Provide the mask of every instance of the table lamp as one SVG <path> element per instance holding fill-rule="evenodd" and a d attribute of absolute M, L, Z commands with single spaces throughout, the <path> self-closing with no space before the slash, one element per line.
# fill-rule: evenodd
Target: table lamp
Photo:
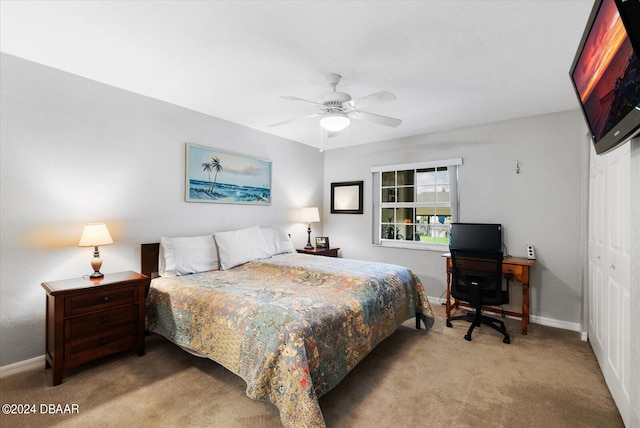
<path fill-rule="evenodd" d="M 87 223 L 84 227 L 78 246 L 81 247 L 94 247 L 94 254 L 91 263 L 94 273 L 90 275 L 90 278 L 102 278 L 104 275 L 99 271 L 101 267 L 102 263 L 99 253 L 98 247 L 104 245 L 109 245 L 114 243 L 105 224 L 103 223 Z"/>
<path fill-rule="evenodd" d="M 300 218 L 301 221 L 308 224 L 307 233 L 308 231 L 308 242 L 304 248 L 309 250 L 314 248 L 312 244 L 310 239 L 311 229 L 311 223 L 320 221 L 319 215 L 319 211 L 317 207 L 306 207 L 301 209 Z"/>

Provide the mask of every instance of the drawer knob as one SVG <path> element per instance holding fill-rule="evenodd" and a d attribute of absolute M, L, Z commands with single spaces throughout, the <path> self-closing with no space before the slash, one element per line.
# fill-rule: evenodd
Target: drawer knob
<path fill-rule="evenodd" d="M 105 344 L 107 343 L 107 339 L 105 338 L 103 338 L 100 340 L 101 344 Z"/>
<path fill-rule="evenodd" d="M 102 301 L 103 302 L 108 302 L 109 300 L 109 296 L 105 296 L 101 299 Z"/>
<path fill-rule="evenodd" d="M 107 321 L 107 317 L 102 317 L 101 320 L 102 323 L 106 323 Z"/>

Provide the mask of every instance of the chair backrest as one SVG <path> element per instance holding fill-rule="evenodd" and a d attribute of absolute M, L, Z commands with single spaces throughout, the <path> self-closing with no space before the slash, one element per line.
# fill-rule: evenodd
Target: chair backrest
<path fill-rule="evenodd" d="M 471 306 L 476 307 L 484 305 L 500 305 L 508 302 L 502 291 L 502 267 L 503 253 L 498 251 L 481 251 L 457 250 L 451 249 L 452 264 L 451 281 L 451 293 L 454 298 L 468 302 Z"/>

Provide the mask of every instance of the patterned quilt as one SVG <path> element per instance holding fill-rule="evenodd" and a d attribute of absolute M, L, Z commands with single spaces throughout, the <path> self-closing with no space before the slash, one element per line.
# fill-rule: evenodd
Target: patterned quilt
<path fill-rule="evenodd" d="M 422 285 L 416 276 L 407 268 L 388 264 L 297 254 L 283 254 L 267 259 L 251 262 L 226 271 L 216 271 L 176 277 L 153 279 L 147 300 L 147 329 L 165 337 L 177 344 L 195 351 L 219 363 L 245 380 L 247 384 L 246 394 L 251 398 L 271 402 L 278 407 L 283 425 L 287 427 L 325 427 L 318 397 L 335 387 L 376 345 L 393 333 L 401 323 L 421 312 L 429 326 L 433 323 L 433 315 Z"/>

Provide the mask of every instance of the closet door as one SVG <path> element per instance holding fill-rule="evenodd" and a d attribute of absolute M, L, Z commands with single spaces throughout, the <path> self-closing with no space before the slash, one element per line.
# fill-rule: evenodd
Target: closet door
<path fill-rule="evenodd" d="M 630 143 L 598 157 L 592 149 L 590 171 L 589 229 L 589 339 L 598 360 L 607 384 L 626 424 L 630 419 L 630 316 Z"/>

